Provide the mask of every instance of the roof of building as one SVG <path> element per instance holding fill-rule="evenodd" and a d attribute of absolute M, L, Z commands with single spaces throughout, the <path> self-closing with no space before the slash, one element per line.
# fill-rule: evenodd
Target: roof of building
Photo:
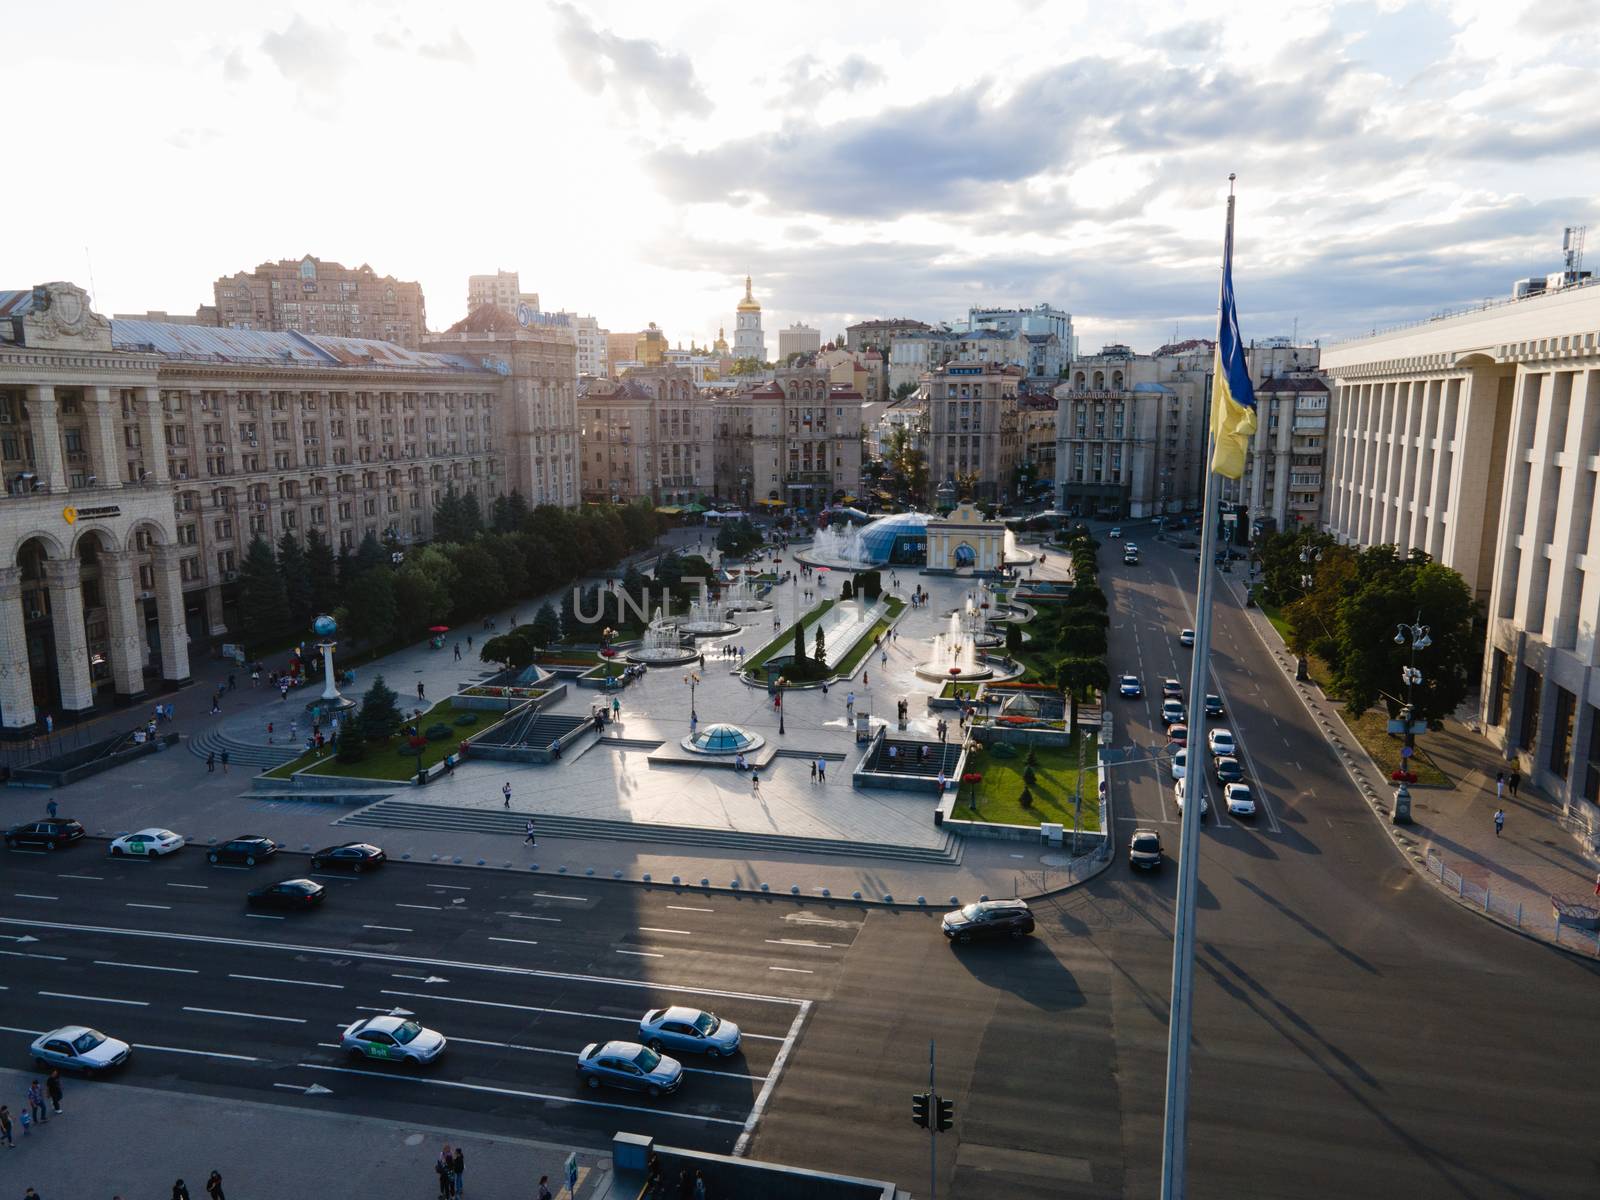
<path fill-rule="evenodd" d="M 0 291 L 0 319 L 19 317 L 33 310 L 34 304 L 35 289 L 28 289 Z"/>
<path fill-rule="evenodd" d="M 517 332 L 521 327 L 516 317 L 495 304 L 482 304 L 475 308 L 465 317 L 450 327 L 446 332 L 451 333 L 460 333 Z"/>
<path fill-rule="evenodd" d="M 369 339 L 334 337 L 290 331 L 286 332 L 243 330 L 136 320 L 111 320 L 113 348 L 124 351 L 154 353 L 170 359 L 197 362 L 252 363 L 305 366 L 424 370 L 479 371 L 486 369 L 467 357 L 410 350 L 392 343 Z"/>
<path fill-rule="evenodd" d="M 1156 356 L 1167 356 L 1202 351 L 1208 352 L 1214 350 L 1216 344 L 1213 340 L 1202 338 L 1193 338 L 1168 344 L 1159 348 L 1154 352 Z"/>
<path fill-rule="evenodd" d="M 1025 334 L 1026 340 L 1031 343 L 1041 344 L 1051 341 L 1055 341 L 1059 342 L 1059 337 L 1053 333 L 1046 333 L 1042 334 Z"/>
<path fill-rule="evenodd" d="M 1294 376 L 1271 376 L 1263 378 L 1255 387 L 1256 392 L 1295 392 L 1326 393 L 1331 390 L 1323 379 L 1309 375 L 1298 375 Z"/>

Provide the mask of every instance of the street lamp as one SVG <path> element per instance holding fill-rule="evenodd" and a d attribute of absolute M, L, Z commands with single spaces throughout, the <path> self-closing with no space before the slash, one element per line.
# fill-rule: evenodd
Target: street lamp
<path fill-rule="evenodd" d="M 777 682 L 777 703 L 780 719 L 779 733 L 781 737 L 786 733 L 784 721 L 784 712 L 783 699 L 786 677 L 779 675 Z"/>
<path fill-rule="evenodd" d="M 698 673 L 692 671 L 684 675 L 684 682 L 689 685 L 691 692 L 691 721 L 696 722 L 698 721 L 695 702 L 695 692 L 696 686 L 700 680 Z"/>

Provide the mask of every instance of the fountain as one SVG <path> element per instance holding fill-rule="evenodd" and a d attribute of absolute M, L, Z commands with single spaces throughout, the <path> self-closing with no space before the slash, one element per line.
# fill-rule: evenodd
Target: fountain
<path fill-rule="evenodd" d="M 738 632 L 739 626 L 726 617 L 729 611 L 725 601 L 712 600 L 709 590 L 703 588 L 700 599 L 691 604 L 688 619 L 678 624 L 678 631 L 698 637 L 714 637 Z"/>
<path fill-rule="evenodd" d="M 967 612 L 982 612 L 968 601 L 968 610 L 957 610 L 950 614 L 946 632 L 935 635 L 932 657 L 914 668 L 921 678 L 942 681 L 990 680 L 996 673 L 984 660 L 979 658 L 974 634 L 968 626 Z"/>
<path fill-rule="evenodd" d="M 627 652 L 626 656 L 630 662 L 656 666 L 675 665 L 690 662 L 698 657 L 698 652 L 692 648 L 684 648 L 678 626 L 664 617 L 661 608 L 656 606 L 640 646 Z"/>
<path fill-rule="evenodd" d="M 725 617 L 743 611 L 757 611 L 769 609 L 773 606 L 757 594 L 757 585 L 752 577 L 741 573 L 737 574 L 732 582 L 723 589 L 722 610 Z"/>
<path fill-rule="evenodd" d="M 843 565 L 870 565 L 872 561 L 871 555 L 862 538 L 862 528 L 845 523 L 831 525 L 818 531 L 805 555 L 806 559 L 828 564 L 837 563 Z"/>

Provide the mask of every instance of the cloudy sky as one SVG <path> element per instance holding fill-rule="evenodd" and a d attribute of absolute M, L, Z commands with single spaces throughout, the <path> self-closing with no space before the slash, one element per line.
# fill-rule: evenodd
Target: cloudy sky
<path fill-rule="evenodd" d="M 91 276 L 101 311 L 193 310 L 220 274 L 306 253 L 422 281 L 435 329 L 463 316 L 468 273 L 514 268 L 545 305 L 593 313 L 618 331 L 657 321 L 674 341 L 712 338 L 753 273 L 773 353 L 777 328 L 800 319 L 830 334 L 867 315 L 961 318 L 969 305 L 1054 303 L 1073 312 L 1084 350 L 1118 339 L 1142 348 L 1213 331 L 1227 173 L 1238 173 L 1237 287 L 1245 336 L 1340 337 L 1506 293 L 1513 278 L 1558 268 L 1563 225 L 1589 224 L 1600 251 L 1600 73 L 1593 69 L 1593 0 L 1474 0 L 1104 4 L 1094 0 L 896 5 L 775 0 L 753 4 L 332 1 L 308 4 L 88 1 L 8 10 L 0 67 L 21 126 L 7 151 L 11 214 L 0 258 L 0 288 Z"/>

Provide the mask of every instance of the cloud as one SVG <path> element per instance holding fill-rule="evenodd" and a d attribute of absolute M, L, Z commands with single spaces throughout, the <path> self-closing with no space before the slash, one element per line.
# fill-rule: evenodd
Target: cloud
<path fill-rule="evenodd" d="M 811 54 L 794 59 L 783 72 L 781 79 L 786 89 L 779 102 L 785 107 L 809 107 L 835 92 L 848 93 L 883 82 L 886 78 L 884 71 L 875 63 L 861 54 L 849 54 L 835 66 L 830 66 Z"/>
<path fill-rule="evenodd" d="M 353 62 L 346 37 L 335 29 L 313 25 L 296 13 L 281 32 L 269 32 L 262 37 L 261 48 L 285 78 L 299 87 L 302 92 L 327 97 L 337 92 L 343 76 Z"/>
<path fill-rule="evenodd" d="M 222 136 L 222 130 L 212 127 L 195 127 L 191 126 L 175 130 L 164 139 L 169 145 L 181 151 L 200 149 L 214 142 Z"/>
<path fill-rule="evenodd" d="M 241 83 L 249 79 L 251 74 L 249 67 L 245 63 L 242 51 L 236 47 L 224 53 L 222 60 L 222 67 L 224 79 L 231 83 Z"/>
<path fill-rule="evenodd" d="M 465 65 L 470 65 L 476 61 L 476 54 L 459 29 L 453 28 L 448 37 L 442 40 L 423 44 L 418 48 L 422 57 Z"/>
<path fill-rule="evenodd" d="M 702 117 L 710 115 L 713 106 L 701 87 L 687 56 L 667 51 L 653 41 L 623 37 L 597 27 L 572 5 L 556 4 L 551 7 L 557 18 L 556 43 L 574 81 L 591 95 L 613 94 L 628 112 L 642 99 L 663 116 L 684 115 Z"/>

